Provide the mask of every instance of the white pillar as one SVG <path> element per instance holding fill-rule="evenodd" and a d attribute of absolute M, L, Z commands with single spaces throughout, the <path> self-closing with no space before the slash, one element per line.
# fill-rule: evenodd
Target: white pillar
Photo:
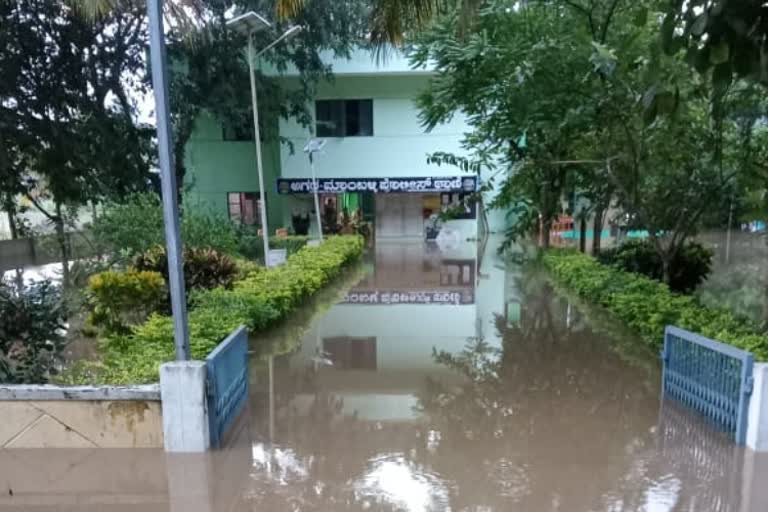
<path fill-rule="evenodd" d="M 160 380 L 165 451 L 170 452 L 203 452 L 209 449 L 210 441 L 206 392 L 206 367 L 204 362 L 196 361 L 179 361 L 162 364 L 160 368 Z"/>
<path fill-rule="evenodd" d="M 768 364 L 764 363 L 755 363 L 753 369 L 753 390 L 750 399 L 748 413 L 746 443 L 749 448 L 757 452 L 768 452 Z"/>

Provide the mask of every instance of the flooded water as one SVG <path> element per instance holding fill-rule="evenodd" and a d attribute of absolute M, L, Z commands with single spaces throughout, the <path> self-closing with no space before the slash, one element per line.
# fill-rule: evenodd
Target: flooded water
<path fill-rule="evenodd" d="M 270 334 L 268 344 L 276 355 L 254 358 L 247 426 L 229 449 L 204 456 L 167 456 L 157 451 L 24 452 L 0 451 L 0 510 L 83 510 L 434 511 L 693 512 L 768 511 L 768 490 L 761 483 L 768 475 L 768 460 L 737 448 L 722 435 L 677 406 L 659 401 L 659 368 L 656 356 L 603 315 L 554 290 L 536 265 L 505 263 L 490 248 L 484 253 L 471 245 L 445 251 L 416 244 L 379 245 L 367 264 L 345 277 L 356 284 L 345 294 L 331 293 L 298 316 L 293 324 Z"/>

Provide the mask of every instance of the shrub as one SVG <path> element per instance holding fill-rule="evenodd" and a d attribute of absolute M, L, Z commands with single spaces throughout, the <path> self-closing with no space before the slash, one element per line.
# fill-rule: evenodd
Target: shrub
<path fill-rule="evenodd" d="M 35 384 L 44 383 L 57 372 L 56 367 L 61 361 L 61 354 L 67 341 L 64 336 L 66 312 L 61 299 L 60 289 L 49 281 L 44 281 L 28 286 L 20 286 L 10 283 L 0 283 L 0 383 L 28 383 Z"/>
<path fill-rule="evenodd" d="M 125 201 L 108 203 L 101 215 L 94 220 L 92 231 L 96 242 L 103 250 L 123 254 L 129 259 L 145 252 L 158 245 L 164 245 L 165 241 L 162 206 L 160 199 L 156 194 L 150 193 L 130 195 Z M 181 217 L 181 233 L 186 247 L 205 248 L 212 248 L 225 254 L 236 255 L 238 250 L 239 234 L 238 227 L 225 217 L 195 208 L 184 207 Z"/>
<path fill-rule="evenodd" d="M 125 272 L 107 271 L 95 274 L 88 280 L 87 298 L 91 311 L 89 320 L 92 325 L 101 327 L 108 333 L 125 333 L 129 331 L 131 326 L 137 325 L 145 321 L 149 315 L 166 307 L 167 301 L 167 291 L 164 279 L 160 273 L 130 268 Z"/>
<path fill-rule="evenodd" d="M 194 290 L 215 288 L 220 286 L 230 288 L 237 275 L 238 269 L 233 259 L 210 248 L 186 248 L 183 252 L 183 265 L 185 285 L 188 293 Z M 133 264 L 136 269 L 157 272 L 161 274 L 167 283 L 169 274 L 166 250 L 164 246 L 156 246 L 139 255 L 134 259 Z"/>
<path fill-rule="evenodd" d="M 362 253 L 364 242 L 360 236 L 329 237 L 320 247 L 303 247 L 281 267 L 266 269 L 260 268 L 249 272 L 245 278 L 235 282 L 231 290 L 221 287 L 208 290 L 200 290 L 192 294 L 189 316 L 190 346 L 193 358 L 202 359 L 225 337 L 239 325 L 245 324 L 252 333 L 273 325 L 341 272 L 344 265 L 358 258 Z M 174 353 L 172 317 L 153 314 L 147 322 L 134 328 L 127 334 L 110 336 L 103 345 L 103 358 L 102 362 L 80 365 L 63 380 L 69 383 L 90 383 L 99 382 L 111 384 L 143 383 L 157 381 L 159 364 L 173 359 Z"/>
<path fill-rule="evenodd" d="M 692 293 L 698 285 L 702 283 L 711 270 L 713 252 L 696 242 L 691 242 L 684 245 L 671 262 L 669 287 L 674 291 L 684 293 Z M 638 273 L 659 281 L 663 281 L 663 264 L 651 241 L 647 240 L 631 240 L 614 249 L 604 250 L 599 257 L 600 263 L 615 265 L 628 272 Z"/>
<path fill-rule="evenodd" d="M 760 360 L 768 360 L 768 336 L 761 334 L 746 320 L 724 309 L 706 307 L 690 296 L 679 295 L 671 291 L 667 285 L 637 274 L 626 272 L 616 267 L 602 264 L 592 257 L 576 252 L 560 250 L 551 250 L 544 255 L 543 262 L 558 281 L 586 299 L 608 309 L 642 337 L 650 346 L 657 349 L 662 346 L 664 329 L 666 325 L 675 325 L 751 352 Z"/>

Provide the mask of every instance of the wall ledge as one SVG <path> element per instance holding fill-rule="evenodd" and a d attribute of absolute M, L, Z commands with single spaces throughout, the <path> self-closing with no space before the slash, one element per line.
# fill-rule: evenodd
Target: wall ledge
<path fill-rule="evenodd" d="M 0 384 L 0 401 L 27 401 L 31 400 L 38 401 L 52 400 L 59 401 L 65 400 L 78 401 L 86 401 L 90 400 L 99 401 L 140 400 L 160 401 L 161 397 L 159 384 L 124 386 L 67 386 L 45 385 L 14 385 Z"/>

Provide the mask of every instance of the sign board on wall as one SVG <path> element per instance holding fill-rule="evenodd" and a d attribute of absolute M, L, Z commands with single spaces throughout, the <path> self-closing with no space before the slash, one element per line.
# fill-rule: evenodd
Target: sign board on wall
<path fill-rule="evenodd" d="M 351 290 L 340 303 L 344 304 L 385 305 L 407 304 L 430 305 L 464 305 L 475 304 L 474 289 L 467 288 L 465 289 L 431 290 L 381 290 L 377 289 L 369 290 Z"/>
<path fill-rule="evenodd" d="M 451 177 L 424 177 L 368 178 L 317 178 L 318 193 L 372 192 L 377 193 L 424 193 L 447 192 L 473 192 L 477 190 L 477 176 L 453 176 Z M 277 178 L 277 190 L 279 194 L 302 194 L 314 192 L 313 182 L 312 178 Z"/>

